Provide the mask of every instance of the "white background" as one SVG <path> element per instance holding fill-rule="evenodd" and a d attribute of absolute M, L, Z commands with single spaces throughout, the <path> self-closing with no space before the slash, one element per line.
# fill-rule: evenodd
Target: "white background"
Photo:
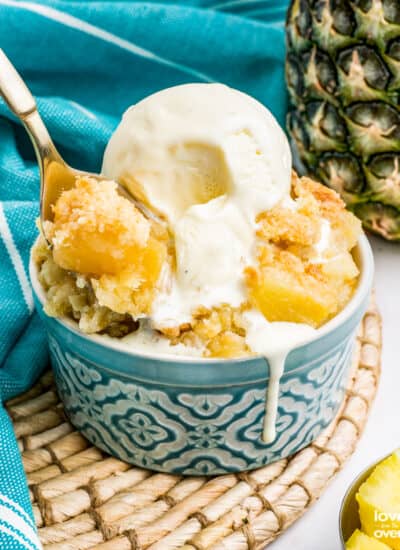
<path fill-rule="evenodd" d="M 338 526 L 338 515 L 341 501 L 349 485 L 362 470 L 376 460 L 400 446 L 400 244 L 390 244 L 376 238 L 371 238 L 375 257 L 376 271 L 375 282 L 378 306 L 383 317 L 383 342 L 382 373 L 376 399 L 372 407 L 366 428 L 354 454 L 345 464 L 343 469 L 334 479 L 320 498 L 311 509 L 274 543 L 267 548 L 273 550 L 341 550 Z"/>

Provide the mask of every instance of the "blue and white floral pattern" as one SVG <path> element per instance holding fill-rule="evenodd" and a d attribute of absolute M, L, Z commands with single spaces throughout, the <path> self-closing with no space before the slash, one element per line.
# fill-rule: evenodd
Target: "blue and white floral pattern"
<path fill-rule="evenodd" d="M 281 381 L 277 425 L 277 437 L 272 444 L 263 444 L 261 437 L 265 408 L 266 382 L 261 381 L 230 387 L 206 389 L 137 382 L 122 376 L 114 377 L 107 371 L 63 349 L 52 336 L 50 346 L 58 388 L 72 423 L 93 443 L 108 452 L 136 465 L 157 470 L 195 475 L 210 475 L 255 468 L 294 453 L 312 441 L 333 418 L 342 400 L 347 371 L 350 363 L 353 337 L 349 338 L 314 364 L 308 363 L 284 375 Z"/>

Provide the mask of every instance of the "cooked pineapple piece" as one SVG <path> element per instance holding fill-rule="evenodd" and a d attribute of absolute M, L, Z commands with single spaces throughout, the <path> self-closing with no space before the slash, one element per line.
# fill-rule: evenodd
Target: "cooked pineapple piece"
<path fill-rule="evenodd" d="M 351 250 L 356 244 L 361 233 L 361 221 L 353 214 L 345 209 L 345 204 L 336 192 L 307 177 L 298 178 L 295 175 L 292 182 L 294 186 L 295 193 L 302 201 L 309 202 L 311 194 L 318 204 L 319 215 L 330 222 L 333 237 L 331 245 L 331 248 L 335 248 L 339 251 Z"/>
<path fill-rule="evenodd" d="M 370 537 L 364 533 L 356 529 L 346 544 L 346 550 L 390 550 L 390 547 L 383 543 L 375 539 Z"/>
<path fill-rule="evenodd" d="M 135 317 L 137 317 L 150 312 L 158 279 L 163 265 L 166 258 L 166 247 L 161 243 L 152 237 L 150 237 L 144 250 L 138 252 L 133 262 L 133 268 L 128 268 L 115 275 L 104 274 L 98 279 L 91 279 L 91 283 L 96 297 L 100 305 L 105 306 L 114 311 L 122 314 L 127 313 Z"/>
<path fill-rule="evenodd" d="M 111 181 L 98 182 L 89 178 L 78 178 L 74 189 L 63 192 L 54 207 L 54 223 L 49 226 L 50 236 L 53 246 L 54 261 L 62 268 L 79 273 L 100 276 L 104 274 L 115 274 L 136 263 L 136 259 L 146 247 L 150 236 L 151 224 L 131 202 L 118 194 L 116 183 Z"/>
<path fill-rule="evenodd" d="M 251 303 L 264 314 L 268 321 L 285 321 L 301 323 L 305 323 L 317 328 L 334 316 L 346 304 L 353 294 L 357 281 L 358 269 L 353 260 L 351 254 L 347 253 L 321 264 L 299 264 L 296 257 L 289 252 L 284 252 L 273 257 L 268 264 L 262 264 L 255 268 L 248 268 L 245 272 L 245 279 L 248 289 Z"/>
<path fill-rule="evenodd" d="M 354 261 L 352 254 L 348 252 L 342 252 L 344 253 L 335 256 L 326 260 L 318 266 L 322 274 L 328 277 L 336 278 L 338 280 L 352 280 L 356 278 L 359 274 L 359 270 L 357 266 Z"/>
<path fill-rule="evenodd" d="M 47 228 L 53 245 L 53 257 L 56 264 L 65 270 L 88 276 L 99 304 L 119 314 L 129 314 L 136 317 L 149 312 L 162 267 L 167 257 L 166 233 L 147 219 L 143 215 L 130 201 L 118 194 L 116 183 L 111 181 L 99 182 L 90 178 L 79 178 L 74 188 L 63 193 L 54 207 L 54 223 L 48 224 Z"/>
<path fill-rule="evenodd" d="M 259 270 L 251 268 L 246 271 L 246 281 L 249 289 L 250 299 L 254 306 L 261 311 L 268 321 L 288 321 L 298 323 L 305 323 L 317 328 L 337 311 L 337 300 L 333 291 L 328 287 L 324 286 L 321 282 L 304 272 L 297 273 L 289 270 L 283 265 L 278 265 L 265 266 Z"/>
<path fill-rule="evenodd" d="M 250 300 L 254 306 L 260 310 L 269 321 L 283 321 L 305 323 L 317 328 L 336 314 L 349 300 L 354 290 L 359 271 L 350 252 L 356 243 L 361 231 L 360 222 L 350 213 L 345 210 L 343 202 L 335 192 L 307 178 L 300 178 L 293 172 L 292 181 L 292 203 L 278 205 L 258 217 L 258 227 L 257 236 L 262 244 L 259 248 L 258 265 L 248 268 L 245 273 Z"/>
<path fill-rule="evenodd" d="M 64 270 L 55 263 L 50 249 L 41 235 L 32 249 L 33 260 L 38 263 L 38 278 L 46 293 L 45 311 L 49 316 L 58 317 L 66 316 L 75 319 L 79 324 L 79 328 L 86 333 L 92 333 L 105 332 L 111 336 L 121 337 L 136 329 L 137 325 L 130 315 L 120 314 L 100 305 L 87 278 Z"/>
<path fill-rule="evenodd" d="M 400 550 L 400 451 L 399 450 L 377 465 L 373 472 L 361 486 L 356 496 L 357 501 L 359 505 L 359 510 L 361 525 L 364 532 L 373 537 L 377 531 L 382 531 L 386 533 L 385 539 L 382 538 L 389 547 L 396 550 Z"/>
<path fill-rule="evenodd" d="M 207 345 L 207 356 L 217 358 L 228 358 L 248 356 L 251 352 L 246 344 L 245 338 L 231 331 L 225 331 L 220 333 L 209 341 Z"/>

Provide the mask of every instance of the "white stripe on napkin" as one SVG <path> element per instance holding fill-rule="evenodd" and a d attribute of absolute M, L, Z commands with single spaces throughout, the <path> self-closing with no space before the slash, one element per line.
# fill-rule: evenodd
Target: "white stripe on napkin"
<path fill-rule="evenodd" d="M 37 550 L 42 548 L 41 544 L 39 540 L 36 546 L 30 544 L 21 537 L 11 529 L 0 523 L 0 532 L 4 532 L 5 533 L 16 540 L 26 548 L 29 550 Z"/>
<path fill-rule="evenodd" d="M 15 243 L 6 218 L 2 204 L 0 202 L 0 236 L 6 248 L 16 273 L 22 292 L 23 296 L 28 308 L 29 312 L 32 313 L 34 308 L 33 296 L 29 281 L 20 255 Z"/>
<path fill-rule="evenodd" d="M 25 521 L 33 527 L 34 527 L 35 524 L 33 523 L 32 519 L 18 503 L 12 500 L 4 494 L 0 494 L 0 505 L 5 505 L 10 507 L 14 509 L 17 513 L 23 517 Z"/>
<path fill-rule="evenodd" d="M 36 532 L 32 528 L 23 518 L 8 507 L 0 505 L 0 529 L 8 529 L 8 525 L 13 530 L 12 533 L 15 538 L 21 538 L 25 546 L 31 550 L 37 548 L 39 543 Z M 23 535 L 24 539 L 22 539 Z"/>
<path fill-rule="evenodd" d="M 62 11 L 44 5 L 40 5 L 33 2 L 18 0 L 0 0 L 0 4 L 30 11 L 69 27 L 73 28 L 107 42 L 111 43 L 140 57 L 145 58 L 170 67 L 190 75 L 198 79 L 208 82 L 214 81 L 209 76 L 184 65 L 160 56 L 149 50 L 143 48 L 110 32 Z"/>

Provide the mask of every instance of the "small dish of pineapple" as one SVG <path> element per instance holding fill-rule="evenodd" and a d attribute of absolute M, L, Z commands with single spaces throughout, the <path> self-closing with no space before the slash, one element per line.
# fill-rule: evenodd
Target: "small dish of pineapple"
<path fill-rule="evenodd" d="M 343 545 L 346 550 L 400 550 L 400 449 L 392 454 L 366 470 L 358 477 L 345 496 L 340 514 L 340 525 Z"/>

